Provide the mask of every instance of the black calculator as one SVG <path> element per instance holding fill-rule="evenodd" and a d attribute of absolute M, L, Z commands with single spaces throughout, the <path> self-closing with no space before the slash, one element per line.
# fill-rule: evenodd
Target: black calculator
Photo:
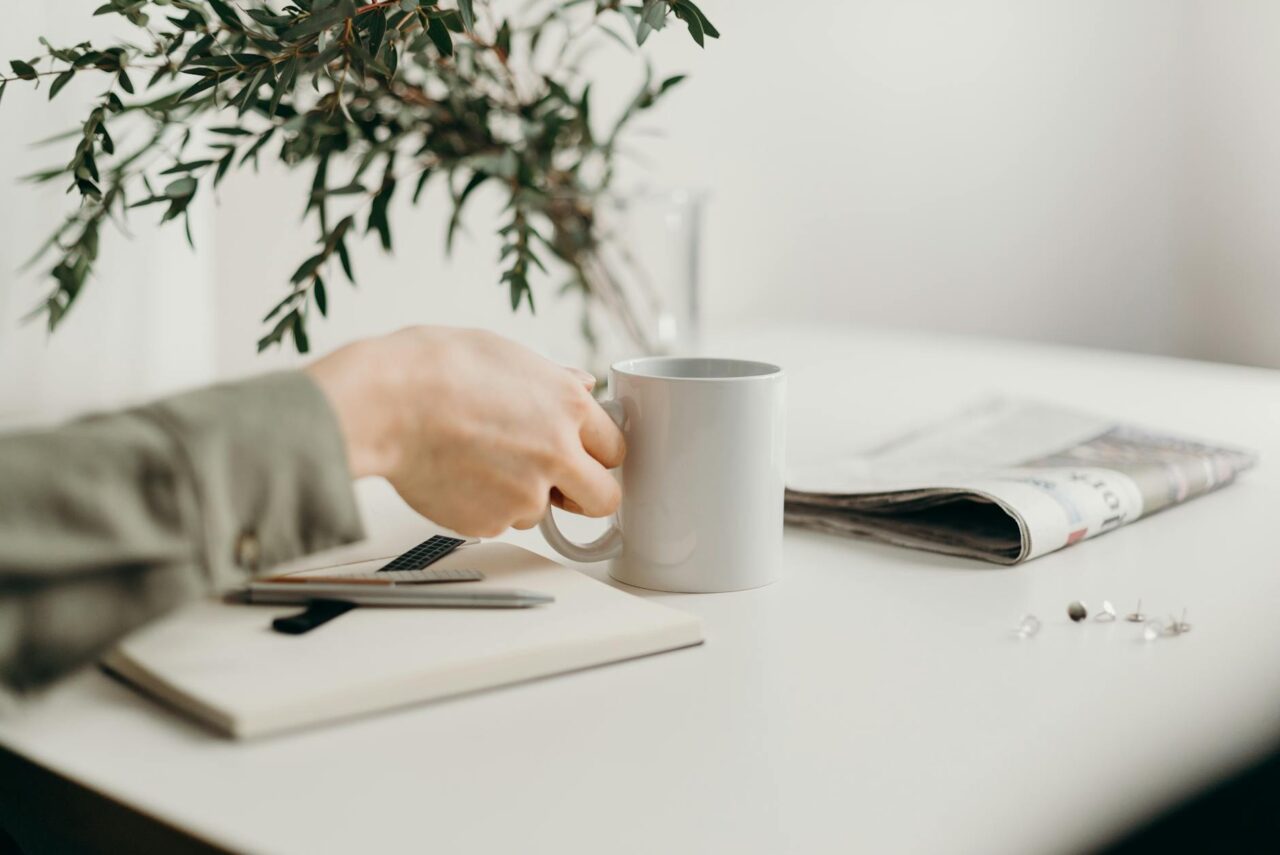
<path fill-rule="evenodd" d="M 474 539 L 468 539 L 437 535 L 415 546 L 398 556 L 376 571 L 380 573 L 389 573 L 422 570 L 465 544 L 479 542 Z"/>

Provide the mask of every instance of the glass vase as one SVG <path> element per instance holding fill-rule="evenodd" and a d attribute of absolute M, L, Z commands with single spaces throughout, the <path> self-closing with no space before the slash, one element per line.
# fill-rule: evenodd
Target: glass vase
<path fill-rule="evenodd" d="M 688 190 L 647 190 L 607 199 L 597 209 L 601 230 L 597 258 L 598 266 L 583 328 L 595 352 L 593 366 L 600 375 L 613 361 L 632 356 L 686 353 L 696 348 L 699 332 L 699 290 L 704 193 Z"/>

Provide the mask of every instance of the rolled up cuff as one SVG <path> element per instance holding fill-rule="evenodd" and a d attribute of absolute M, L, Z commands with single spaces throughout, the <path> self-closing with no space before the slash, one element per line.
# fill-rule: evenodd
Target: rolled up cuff
<path fill-rule="evenodd" d="M 145 407 L 141 411 L 166 430 L 177 445 L 194 488 L 200 546 L 210 585 L 217 591 L 242 583 L 246 578 L 292 558 L 362 539 L 364 532 L 352 486 L 345 448 L 336 417 L 322 391 L 303 372 L 281 372 L 183 394 Z"/>

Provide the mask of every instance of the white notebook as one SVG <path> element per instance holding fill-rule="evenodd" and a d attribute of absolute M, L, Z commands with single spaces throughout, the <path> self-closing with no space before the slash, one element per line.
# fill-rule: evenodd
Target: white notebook
<path fill-rule="evenodd" d="M 481 569 L 486 580 L 461 584 L 527 589 L 555 596 L 554 604 L 522 609 L 357 608 L 303 635 L 289 636 L 270 630 L 273 617 L 299 611 L 299 606 L 256 606 L 207 601 L 194 604 L 129 637 L 104 659 L 104 666 L 142 690 L 233 737 L 246 738 L 698 644 L 703 640 L 699 618 L 627 593 L 513 545 L 496 543 L 465 547 L 432 566 Z"/>

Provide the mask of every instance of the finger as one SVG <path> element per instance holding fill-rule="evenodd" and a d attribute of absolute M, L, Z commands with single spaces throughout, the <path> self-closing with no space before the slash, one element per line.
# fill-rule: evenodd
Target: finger
<path fill-rule="evenodd" d="M 530 519 L 527 518 L 518 520 L 512 523 L 512 527 L 519 530 L 528 530 L 533 528 L 539 524 L 541 517 Z"/>
<path fill-rule="evenodd" d="M 602 407 L 597 405 L 589 408 L 586 418 L 580 430 L 580 437 L 586 451 L 606 468 L 614 468 L 622 464 L 626 450 L 624 437 L 621 431 Z"/>
<path fill-rule="evenodd" d="M 590 517 L 603 517 L 612 514 L 617 508 L 621 499 L 620 486 L 611 473 L 594 458 L 584 453 L 572 460 L 555 485 L 563 495 L 562 505 L 568 507 L 570 502 L 577 506 L 579 514 Z"/>
<path fill-rule="evenodd" d="M 573 513 L 582 514 L 583 512 L 582 508 L 572 501 L 566 498 L 558 488 L 552 488 L 550 502 L 554 506 Z"/>
<path fill-rule="evenodd" d="M 593 390 L 597 381 L 594 375 L 582 369 L 570 366 L 564 366 L 566 370 L 574 376 L 588 392 Z"/>

